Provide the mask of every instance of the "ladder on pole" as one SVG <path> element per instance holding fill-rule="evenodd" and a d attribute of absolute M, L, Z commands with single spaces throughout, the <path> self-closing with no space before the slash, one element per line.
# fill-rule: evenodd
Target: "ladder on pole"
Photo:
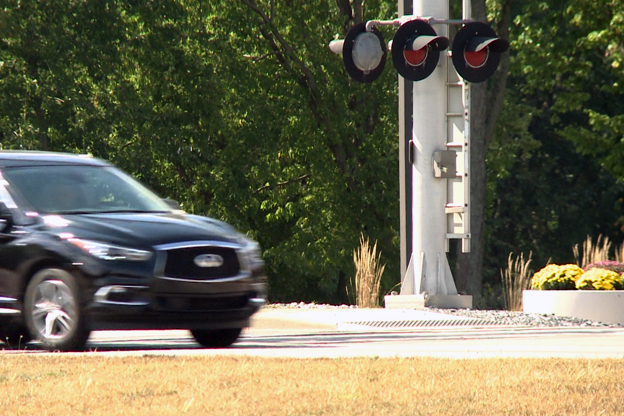
<path fill-rule="evenodd" d="M 456 172 L 454 177 L 447 177 L 447 201 L 445 207 L 445 212 L 447 216 L 446 245 L 446 251 L 449 252 L 449 239 L 462 239 L 462 253 L 470 252 L 470 121 L 470 85 L 459 77 L 452 64 L 450 55 L 446 55 L 448 61 L 446 87 L 447 92 L 446 119 L 446 149 L 456 153 Z"/>

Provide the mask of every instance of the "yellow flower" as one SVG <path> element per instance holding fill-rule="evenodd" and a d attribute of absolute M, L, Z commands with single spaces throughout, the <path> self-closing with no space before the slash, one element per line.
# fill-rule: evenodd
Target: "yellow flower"
<path fill-rule="evenodd" d="M 616 272 L 600 268 L 592 268 L 583 274 L 576 282 L 576 288 L 583 290 L 620 290 L 624 289 L 624 279 Z"/>
<path fill-rule="evenodd" d="M 545 267 L 533 275 L 531 282 L 532 289 L 547 290 L 572 290 L 576 289 L 576 280 L 583 274 L 583 270 L 578 266 L 573 264 L 559 265 L 552 264 Z"/>

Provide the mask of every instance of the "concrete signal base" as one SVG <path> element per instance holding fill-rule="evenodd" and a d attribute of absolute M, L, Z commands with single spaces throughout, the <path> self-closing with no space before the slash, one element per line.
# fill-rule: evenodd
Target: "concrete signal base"
<path fill-rule="evenodd" d="M 384 297 L 385 304 L 385 308 L 390 309 L 423 309 L 427 307 L 450 309 L 472 309 L 472 295 L 434 295 L 420 294 L 418 295 L 392 295 Z"/>

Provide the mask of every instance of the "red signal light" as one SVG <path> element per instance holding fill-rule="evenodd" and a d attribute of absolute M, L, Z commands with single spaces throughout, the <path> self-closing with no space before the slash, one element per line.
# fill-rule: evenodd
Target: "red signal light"
<path fill-rule="evenodd" d="M 404 23 L 397 31 L 393 39 L 391 52 L 394 66 L 399 74 L 406 79 L 413 81 L 419 81 L 428 77 L 436 68 L 439 58 L 440 52 L 448 47 L 449 42 L 448 38 L 442 36 L 438 36 L 435 31 L 426 21 L 417 19 Z"/>
<path fill-rule="evenodd" d="M 485 49 L 484 50 L 471 52 L 467 51 L 464 52 L 464 57 L 467 64 L 469 66 L 472 68 L 479 68 L 483 66 L 487 61 L 489 53 L 489 50 Z"/>
<path fill-rule="evenodd" d="M 509 42 L 498 37 L 493 29 L 485 23 L 477 22 L 472 22 L 467 24 L 456 34 L 452 47 L 452 56 L 453 64 L 459 75 L 467 81 L 475 83 L 483 82 L 493 75 L 497 68 L 500 61 L 500 55 L 509 49 Z"/>
<path fill-rule="evenodd" d="M 427 47 L 416 50 L 404 50 L 403 53 L 404 57 L 408 64 L 413 66 L 417 66 L 422 65 L 425 61 L 427 57 L 428 53 L 427 52 Z"/>

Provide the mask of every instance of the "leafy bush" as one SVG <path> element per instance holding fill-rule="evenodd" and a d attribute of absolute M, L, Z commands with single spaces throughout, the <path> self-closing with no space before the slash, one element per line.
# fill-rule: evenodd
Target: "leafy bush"
<path fill-rule="evenodd" d="M 589 264 L 584 267 L 585 272 L 586 271 L 596 268 L 604 269 L 609 270 L 615 272 L 620 275 L 624 272 L 624 264 L 616 261 L 612 261 L 608 260 L 609 261 L 603 261 Z"/>
<path fill-rule="evenodd" d="M 599 268 L 592 268 L 584 273 L 576 282 L 576 288 L 582 290 L 620 290 L 624 289 L 624 279 L 617 272 L 603 268 Z"/>
<path fill-rule="evenodd" d="M 541 290 L 576 290 L 576 279 L 584 273 L 582 269 L 579 266 L 571 264 L 563 265 L 556 265 L 552 264 L 545 267 L 533 275 L 531 282 L 531 288 Z"/>

